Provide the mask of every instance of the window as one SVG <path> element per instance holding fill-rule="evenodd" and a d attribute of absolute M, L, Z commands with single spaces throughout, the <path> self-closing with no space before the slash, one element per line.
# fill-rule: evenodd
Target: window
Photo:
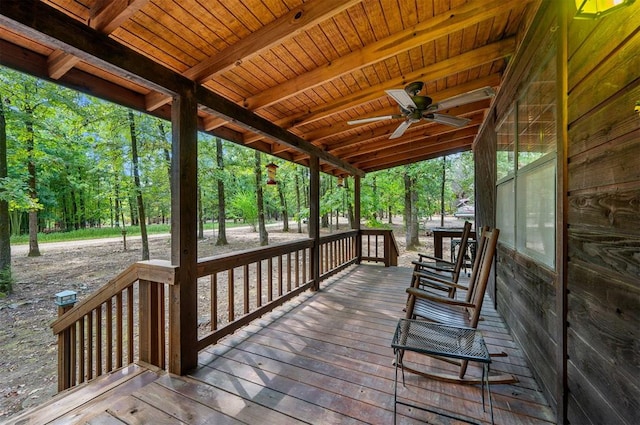
<path fill-rule="evenodd" d="M 496 218 L 497 226 L 501 231 L 500 241 L 521 253 L 551 267 L 555 266 L 556 184 L 556 79 L 554 55 L 552 51 L 538 72 L 533 74 L 524 92 L 504 119 L 497 127 L 497 203 Z"/>

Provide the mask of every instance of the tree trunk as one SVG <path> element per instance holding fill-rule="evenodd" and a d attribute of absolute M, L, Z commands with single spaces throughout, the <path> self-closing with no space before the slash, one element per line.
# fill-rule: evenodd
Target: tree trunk
<path fill-rule="evenodd" d="M 216 243 L 217 246 L 228 245 L 226 234 L 226 219 L 225 190 L 224 181 L 220 176 L 217 181 L 218 195 L 218 235 Z M 216 138 L 216 154 L 217 164 L 220 174 L 224 169 L 222 142 L 220 138 Z"/>
<path fill-rule="evenodd" d="M 446 156 L 443 156 L 442 163 L 442 167 L 441 190 L 441 197 L 440 201 L 441 217 L 441 222 L 440 227 L 444 227 L 445 205 L 445 192 L 446 170 Z"/>
<path fill-rule="evenodd" d="M 27 147 L 28 165 L 29 183 L 28 181 L 29 193 L 33 204 L 37 204 L 36 171 L 35 161 L 34 157 L 35 139 L 33 127 L 33 110 L 28 106 L 26 110 L 27 116 L 26 124 L 27 130 Z M 40 255 L 37 236 L 38 230 L 38 215 L 35 206 L 29 211 L 29 257 L 36 257 Z"/>
<path fill-rule="evenodd" d="M 8 202 L 3 195 L 6 190 L 4 185 L 0 185 L 0 292 L 5 293 L 12 293 L 11 264 L 10 227 L 10 219 L 8 206 Z M 0 98 L 0 179 L 8 177 L 7 154 L 6 120 L 5 120 L 3 99 Z"/>
<path fill-rule="evenodd" d="M 345 179 L 344 184 L 344 189 L 346 193 L 347 201 L 346 200 L 347 206 L 347 212 L 349 224 L 349 229 L 354 229 L 354 215 L 352 198 L 351 194 L 349 190 L 349 179 Z"/>
<path fill-rule="evenodd" d="M 286 201 L 282 187 L 284 185 L 280 184 L 277 184 L 277 188 L 280 200 L 281 209 L 282 213 L 283 227 L 283 232 L 289 232 L 288 213 L 287 209 L 288 210 Z"/>
<path fill-rule="evenodd" d="M 132 156 L 134 180 L 137 203 L 138 220 L 141 232 L 142 248 L 142 260 L 149 260 L 149 247 L 145 216 L 145 212 L 140 181 L 138 160 L 137 141 L 135 122 L 133 113 L 130 109 L 128 114 L 130 127 L 130 133 L 132 148 Z"/>
<path fill-rule="evenodd" d="M 297 225 L 298 233 L 302 233 L 302 228 L 301 205 L 301 198 L 300 189 L 299 174 L 297 171 L 295 174 L 296 202 L 296 205 Z"/>
<path fill-rule="evenodd" d="M 417 195 L 415 192 L 415 181 L 406 170 L 404 174 L 405 196 L 405 211 L 404 211 L 406 227 L 406 250 L 415 250 L 419 245 L 418 231 L 417 208 L 416 201 Z"/>
<path fill-rule="evenodd" d="M 204 220 L 202 200 L 202 191 L 200 186 L 198 184 L 197 191 L 197 198 L 198 220 L 198 239 L 204 239 Z"/>
<path fill-rule="evenodd" d="M 256 187 L 257 199 L 259 232 L 260 244 L 262 246 L 268 245 L 268 234 L 266 230 L 264 210 L 263 194 L 262 185 L 262 173 L 261 158 L 260 153 L 257 149 L 255 152 L 255 171 Z"/>

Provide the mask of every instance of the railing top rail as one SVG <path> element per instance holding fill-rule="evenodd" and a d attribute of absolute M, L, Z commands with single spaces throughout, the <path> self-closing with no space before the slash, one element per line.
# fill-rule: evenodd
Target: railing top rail
<path fill-rule="evenodd" d="M 54 334 L 58 334 L 84 316 L 96 308 L 140 279 L 165 284 L 175 285 L 175 278 L 177 266 L 173 266 L 169 261 L 159 260 L 151 260 L 149 261 L 141 261 L 133 264 L 115 277 L 88 298 L 80 302 L 62 316 L 53 322 L 51 326 Z"/>
<path fill-rule="evenodd" d="M 358 234 L 358 230 L 347 230 L 349 231 L 344 231 L 338 232 L 328 235 L 324 235 L 320 237 L 320 243 L 324 243 L 333 241 L 343 239 L 354 236 Z"/>
<path fill-rule="evenodd" d="M 239 267 L 281 255 L 312 247 L 314 243 L 313 239 L 309 238 L 304 238 L 294 242 L 286 242 L 263 247 L 256 248 L 208 257 L 199 259 L 197 266 L 197 276 L 200 277 L 206 276 L 233 268 Z"/>

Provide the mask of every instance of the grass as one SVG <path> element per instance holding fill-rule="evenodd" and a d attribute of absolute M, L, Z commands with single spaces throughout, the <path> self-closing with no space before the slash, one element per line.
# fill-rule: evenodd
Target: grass
<path fill-rule="evenodd" d="M 55 242 L 107 238 L 122 236 L 122 228 L 118 227 L 96 227 L 69 231 L 67 232 L 58 232 L 38 233 L 38 242 Z M 170 233 L 170 225 L 166 224 L 154 224 L 152 225 L 147 225 L 147 234 L 153 234 Z M 23 235 L 11 236 L 11 245 L 29 244 L 29 234 Z M 125 226 L 126 235 L 140 235 L 140 226 Z M 242 226 L 247 224 L 240 222 L 227 221 L 226 226 L 228 228 Z M 217 229 L 217 223 L 206 222 L 204 225 L 205 230 Z"/>

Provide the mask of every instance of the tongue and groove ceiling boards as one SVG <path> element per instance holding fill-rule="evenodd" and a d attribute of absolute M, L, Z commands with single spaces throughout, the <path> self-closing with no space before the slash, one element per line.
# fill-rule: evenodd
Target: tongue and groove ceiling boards
<path fill-rule="evenodd" d="M 425 82 L 419 96 L 429 96 L 434 103 L 487 86 L 499 90 L 503 74 L 540 2 L 529 0 L 98 0 L 2 0 L 0 11 L 0 63 L 162 117 L 169 118 L 174 84 L 188 79 L 197 82 L 204 97 L 210 100 L 199 109 L 199 125 L 203 131 L 302 164 L 308 164 L 309 152 L 320 156 L 322 171 L 336 175 L 361 174 L 471 149 L 493 99 L 481 99 L 437 112 L 467 119 L 460 128 L 427 119 L 415 120 L 400 137 L 388 139 L 405 118 L 393 118 L 349 125 L 349 121 L 401 113 L 399 106 L 384 90 L 401 89 L 413 81 Z"/>

